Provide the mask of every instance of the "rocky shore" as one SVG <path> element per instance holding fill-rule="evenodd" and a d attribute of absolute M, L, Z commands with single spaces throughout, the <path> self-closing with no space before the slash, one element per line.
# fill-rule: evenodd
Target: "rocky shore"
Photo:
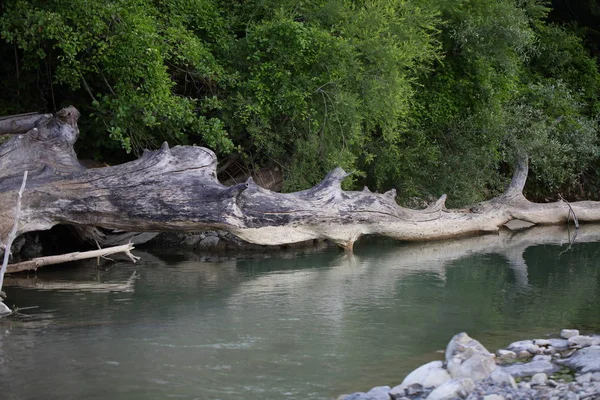
<path fill-rule="evenodd" d="M 548 400 L 593 400 L 600 399 L 600 335 L 580 335 L 579 331 L 566 329 L 561 331 L 559 338 L 524 340 L 510 344 L 507 348 L 498 350 L 496 354 L 490 353 L 481 343 L 464 333 L 456 334 L 449 343 L 445 352 L 445 361 L 433 361 L 418 368 L 405 377 L 402 383 L 394 387 L 384 386 L 376 387 L 366 392 L 360 392 L 340 396 L 337 400 L 452 400 L 456 399 L 479 400 L 510 400 L 525 399 Z"/>

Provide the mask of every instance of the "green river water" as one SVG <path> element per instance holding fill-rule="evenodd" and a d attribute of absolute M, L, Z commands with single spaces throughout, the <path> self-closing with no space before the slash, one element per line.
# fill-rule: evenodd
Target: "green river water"
<path fill-rule="evenodd" d="M 98 270 L 94 261 L 39 271 L 35 279 L 7 277 L 8 304 L 32 308 L 0 321 L 0 400 L 50 399 L 334 399 L 341 394 L 367 390 L 376 385 L 397 385 L 408 372 L 428 361 L 443 358 L 441 352 L 453 335 L 464 330 L 493 351 L 516 340 L 556 335 L 563 328 L 576 328 L 586 332 L 600 332 L 600 227 L 590 226 L 578 233 L 577 243 L 569 248 L 567 232 L 556 227 L 423 244 L 404 244 L 372 239 L 358 243 L 353 255 L 333 247 L 247 256 L 226 255 L 208 260 L 200 254 L 138 251 L 143 260 L 135 264 L 123 260 Z"/>

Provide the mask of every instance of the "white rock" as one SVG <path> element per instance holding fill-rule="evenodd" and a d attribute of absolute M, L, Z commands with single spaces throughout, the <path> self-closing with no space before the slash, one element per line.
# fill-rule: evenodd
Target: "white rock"
<path fill-rule="evenodd" d="M 561 337 L 565 339 L 568 339 L 574 336 L 578 336 L 579 335 L 579 331 L 575 329 L 563 329 L 560 334 Z"/>
<path fill-rule="evenodd" d="M 452 378 L 469 378 L 475 381 L 486 379 L 497 366 L 490 352 L 480 343 L 463 332 L 454 336 L 447 346 L 446 353 L 447 369 Z"/>
<path fill-rule="evenodd" d="M 544 339 L 538 339 L 534 341 L 534 344 L 541 347 L 546 347 L 551 346 L 551 341 Z"/>
<path fill-rule="evenodd" d="M 568 400 L 580 400 L 580 396 L 578 394 L 571 392 L 567 392 L 566 395 L 565 399 Z"/>
<path fill-rule="evenodd" d="M 527 350 L 528 346 L 533 345 L 533 341 L 531 340 L 521 340 L 523 341 L 519 341 L 511 343 L 507 348 L 507 349 L 515 352 L 516 353 Z"/>
<path fill-rule="evenodd" d="M 505 350 L 501 349 L 502 350 L 498 350 L 498 355 L 501 360 L 508 362 L 514 361 L 517 357 L 517 354 L 514 352 L 509 350 Z"/>
<path fill-rule="evenodd" d="M 578 335 L 577 336 L 573 336 L 568 339 L 568 342 L 570 346 L 576 346 L 587 347 L 592 345 L 594 341 L 593 337 L 588 336 Z"/>
<path fill-rule="evenodd" d="M 587 383 L 591 382 L 592 375 L 591 373 L 587 373 L 576 377 L 576 381 L 581 384 Z"/>
<path fill-rule="evenodd" d="M 458 379 L 453 379 L 445 383 L 432 391 L 425 400 L 449 400 L 457 398 L 464 398 L 468 396 L 475 388 L 475 384 L 472 379 L 466 378 L 462 378 Z"/>
<path fill-rule="evenodd" d="M 497 394 L 491 394 L 483 397 L 483 400 L 504 400 L 506 399 L 502 396 Z"/>
<path fill-rule="evenodd" d="M 537 354 L 540 348 L 537 345 L 533 344 L 528 346 L 527 345 L 526 351 L 527 351 L 532 354 Z"/>
<path fill-rule="evenodd" d="M 514 389 L 517 389 L 517 385 L 515 379 L 511 375 L 499 367 L 490 374 L 490 378 L 494 384 L 498 385 L 502 385 L 504 384 L 508 385 Z"/>
<path fill-rule="evenodd" d="M 526 359 L 531 357 L 532 355 L 531 353 L 525 350 L 523 350 L 518 353 L 518 358 L 521 359 Z"/>
<path fill-rule="evenodd" d="M 564 350 L 568 349 L 569 345 L 568 346 L 568 341 L 564 339 L 558 339 L 554 338 L 548 340 L 551 342 L 551 346 L 555 349 L 561 351 L 559 350 Z"/>
<path fill-rule="evenodd" d="M 548 376 L 544 373 L 536 373 L 531 379 L 531 385 L 546 385 L 548 381 Z"/>
<path fill-rule="evenodd" d="M 12 310 L 2 302 L 0 300 L 0 315 L 8 314 L 12 313 Z"/>
<path fill-rule="evenodd" d="M 532 376 L 539 373 L 544 373 L 548 375 L 558 371 L 560 368 L 551 362 L 545 361 L 531 361 L 531 362 L 519 364 L 514 364 L 507 366 L 503 366 L 502 369 L 514 377 L 519 377 Z"/>
<path fill-rule="evenodd" d="M 405 388 L 412 384 L 417 383 L 421 385 L 425 388 L 435 388 L 450 380 L 451 378 L 450 374 L 443 368 L 443 361 L 433 361 L 422 366 L 413 371 L 408 375 L 406 377 L 401 384 L 391 389 L 390 393 L 396 395 L 404 395 Z"/>
<path fill-rule="evenodd" d="M 533 357 L 532 361 L 546 361 L 550 362 L 552 358 L 550 355 L 537 355 Z"/>

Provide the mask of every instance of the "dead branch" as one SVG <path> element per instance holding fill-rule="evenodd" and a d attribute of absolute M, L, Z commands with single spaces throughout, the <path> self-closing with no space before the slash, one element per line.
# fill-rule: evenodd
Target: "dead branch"
<path fill-rule="evenodd" d="M 129 244 L 111 247 L 103 249 L 81 252 L 68 253 L 62 255 L 41 257 L 23 262 L 8 265 L 7 274 L 33 270 L 36 270 L 41 267 L 49 265 L 58 264 L 74 261 L 92 258 L 96 258 L 118 253 L 123 253 L 126 255 L 135 263 L 140 258 L 130 253 L 134 248 L 133 244 L 129 243 Z"/>

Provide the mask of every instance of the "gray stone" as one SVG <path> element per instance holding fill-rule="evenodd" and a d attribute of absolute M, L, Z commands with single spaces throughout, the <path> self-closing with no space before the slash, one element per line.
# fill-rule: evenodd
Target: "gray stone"
<path fill-rule="evenodd" d="M 507 350 L 501 349 L 502 350 L 498 350 L 498 355 L 501 360 L 507 362 L 511 362 L 517 359 L 517 354 L 511 350 Z"/>
<path fill-rule="evenodd" d="M 500 386 L 507 385 L 514 389 L 517 389 L 517 385 L 515 379 L 501 368 L 499 368 L 490 373 L 490 378 L 494 384 Z"/>
<path fill-rule="evenodd" d="M 571 392 L 567 392 L 565 396 L 565 400 L 580 400 L 580 396 L 578 394 Z"/>
<path fill-rule="evenodd" d="M 579 335 L 579 331 L 575 329 L 563 329 L 560 334 L 561 337 L 565 339 L 568 339 L 574 336 L 578 336 Z"/>
<path fill-rule="evenodd" d="M 483 400 L 504 400 L 506 399 L 502 396 L 497 394 L 491 394 L 483 397 Z"/>
<path fill-rule="evenodd" d="M 576 377 L 576 381 L 580 384 L 588 383 L 591 382 L 592 373 L 587 373 L 586 374 L 580 375 Z"/>
<path fill-rule="evenodd" d="M 559 351 L 568 349 L 569 347 L 568 341 L 565 339 L 558 339 L 554 338 L 556 339 L 549 339 L 549 340 L 551 343 L 551 345 L 554 349 L 559 350 Z"/>
<path fill-rule="evenodd" d="M 405 392 L 407 396 L 414 396 L 423 393 L 424 389 L 422 385 L 418 383 L 414 383 L 406 387 Z"/>
<path fill-rule="evenodd" d="M 357 392 L 346 396 L 343 400 L 390 400 L 389 392 L 391 388 L 388 386 L 379 386 L 381 387 L 376 387 L 372 389 L 367 393 L 361 392 Z"/>
<path fill-rule="evenodd" d="M 577 336 L 573 336 L 568 339 L 568 342 L 570 346 L 576 346 L 587 347 L 593 344 L 594 341 L 592 337 L 588 336 L 578 335 Z"/>
<path fill-rule="evenodd" d="M 547 361 L 532 361 L 528 363 L 517 364 L 513 364 L 508 366 L 503 366 L 502 369 L 514 377 L 521 377 L 532 376 L 538 373 L 544 373 L 550 375 L 559 370 L 560 368 L 552 363 Z"/>
<path fill-rule="evenodd" d="M 582 349 L 576 352 L 567 359 L 557 360 L 555 362 L 573 369 L 575 369 L 583 373 L 592 372 L 600 372 L 600 346 L 591 346 Z"/>
<path fill-rule="evenodd" d="M 463 398 L 472 392 L 475 388 L 475 384 L 472 379 L 468 378 L 462 378 L 458 379 L 453 379 L 443 384 L 434 390 L 427 396 L 426 400 L 449 400 L 457 398 Z"/>
<path fill-rule="evenodd" d="M 219 241 L 219 237 L 217 236 L 207 236 L 207 237 L 201 240 L 199 244 L 200 247 L 205 248 L 210 248 L 215 247 L 218 245 Z"/>
<path fill-rule="evenodd" d="M 552 359 L 552 357 L 548 355 L 535 355 L 532 360 L 535 361 L 546 361 L 550 362 Z"/>
<path fill-rule="evenodd" d="M 469 378 L 475 381 L 486 379 L 497 366 L 491 353 L 480 343 L 463 332 L 454 336 L 448 345 L 445 353 L 448 371 L 452 378 Z"/>
<path fill-rule="evenodd" d="M 541 347 L 546 347 L 551 346 L 551 342 L 550 340 L 542 339 L 538 339 L 534 341 L 534 344 Z"/>
<path fill-rule="evenodd" d="M 519 351 L 518 356 L 519 359 L 526 359 L 531 357 L 532 355 L 529 351 L 523 350 L 521 351 Z"/>
<path fill-rule="evenodd" d="M 409 385 L 417 383 L 421 385 L 425 388 L 432 388 L 437 387 L 450 380 L 451 378 L 450 374 L 443 368 L 443 361 L 433 361 L 422 366 L 413 371 L 408 375 L 406 377 L 401 384 L 391 389 L 390 393 L 396 395 L 405 395 L 405 390 Z"/>
<path fill-rule="evenodd" d="M 518 388 L 527 389 L 531 389 L 531 385 L 527 382 L 520 382 L 518 386 L 520 387 Z"/>
<path fill-rule="evenodd" d="M 544 373 L 536 373 L 531 379 L 531 385 L 546 385 L 548 381 L 548 376 Z"/>
<path fill-rule="evenodd" d="M 522 351 L 527 351 L 528 347 L 534 344 L 532 340 L 521 340 L 523 341 L 519 341 L 511 343 L 507 348 L 507 349 L 516 352 L 514 353 L 518 353 Z"/>
<path fill-rule="evenodd" d="M 0 300 L 0 315 L 4 315 L 12 313 L 12 310 L 2 302 Z"/>
<path fill-rule="evenodd" d="M 193 247 L 197 245 L 202 239 L 202 235 L 194 234 L 189 234 L 189 235 L 185 237 L 181 243 L 182 246 L 187 247 Z"/>
<path fill-rule="evenodd" d="M 534 355 L 538 353 L 540 348 L 537 345 L 533 344 L 528 346 L 527 345 L 526 351 L 527 351 L 532 354 L 534 354 Z"/>
<path fill-rule="evenodd" d="M 600 382 L 600 372 L 596 372 L 592 374 L 591 379 L 594 382 Z"/>

